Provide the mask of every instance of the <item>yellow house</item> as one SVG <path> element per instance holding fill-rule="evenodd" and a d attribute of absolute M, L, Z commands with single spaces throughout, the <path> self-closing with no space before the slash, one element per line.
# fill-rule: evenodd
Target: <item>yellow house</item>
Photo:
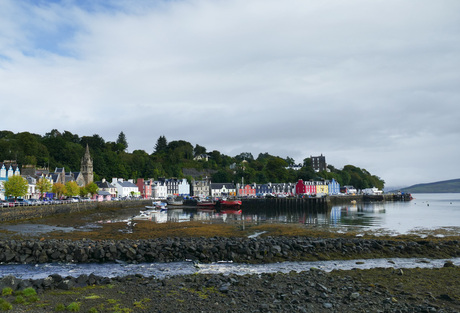
<path fill-rule="evenodd" d="M 328 195 L 328 186 L 325 181 L 317 181 L 316 184 L 316 193 L 317 195 L 324 194 Z"/>

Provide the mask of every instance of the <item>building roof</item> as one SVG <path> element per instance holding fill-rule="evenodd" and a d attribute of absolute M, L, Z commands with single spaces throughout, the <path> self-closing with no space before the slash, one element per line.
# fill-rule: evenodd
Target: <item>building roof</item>
<path fill-rule="evenodd" d="M 123 182 L 118 181 L 117 183 L 121 186 L 124 187 L 135 188 L 139 187 L 138 186 L 131 182 L 127 181 L 121 181 Z"/>
<path fill-rule="evenodd" d="M 100 188 L 106 189 L 111 188 L 115 188 L 115 186 L 114 186 L 107 181 L 103 182 L 99 181 L 94 183 Z"/>
<path fill-rule="evenodd" d="M 211 189 L 223 189 L 225 187 L 227 189 L 235 189 L 235 185 L 232 183 L 211 183 Z"/>

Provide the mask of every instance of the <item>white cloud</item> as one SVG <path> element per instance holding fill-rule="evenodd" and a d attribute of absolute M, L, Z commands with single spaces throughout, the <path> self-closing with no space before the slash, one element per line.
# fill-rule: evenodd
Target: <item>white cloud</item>
<path fill-rule="evenodd" d="M 460 139 L 458 120 L 460 46 L 460 3 L 453 1 L 326 1 L 225 1 L 191 0 L 187 1 L 106 1 L 102 3 L 71 1 L 47 3 L 4 1 L 0 4 L 0 99 L 3 109 L 12 108 L 20 110 L 21 122 L 10 120 L 1 123 L 4 130 L 44 133 L 54 128 L 84 135 L 98 134 L 107 140 L 114 140 L 122 129 L 127 136 L 130 149 L 143 149 L 150 153 L 158 137 L 163 134 L 170 140 L 181 139 L 232 155 L 245 151 L 294 157 L 299 163 L 306 157 L 323 153 L 329 163 L 338 167 L 349 163 L 364 168 L 386 180 L 388 184 L 405 184 L 454 178 L 460 169 L 454 157 L 459 152 L 452 144 Z M 442 154 L 443 167 L 430 166 Z"/>

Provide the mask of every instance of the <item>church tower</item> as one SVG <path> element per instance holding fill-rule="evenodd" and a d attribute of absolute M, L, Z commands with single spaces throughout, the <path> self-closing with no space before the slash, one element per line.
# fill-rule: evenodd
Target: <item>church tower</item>
<path fill-rule="evenodd" d="M 93 182 L 94 177 L 93 172 L 93 159 L 92 161 L 89 151 L 89 147 L 87 143 L 85 155 L 82 157 L 81 162 L 81 167 L 80 171 L 84 181 L 84 185 L 86 185 Z"/>

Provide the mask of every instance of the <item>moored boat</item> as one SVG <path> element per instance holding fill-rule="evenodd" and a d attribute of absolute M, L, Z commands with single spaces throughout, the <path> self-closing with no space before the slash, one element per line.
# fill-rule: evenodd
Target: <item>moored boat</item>
<path fill-rule="evenodd" d="M 211 208 L 216 206 L 216 203 L 212 201 L 199 201 L 198 203 L 197 201 L 197 206 L 203 208 Z"/>
<path fill-rule="evenodd" d="M 240 200 L 220 200 L 220 203 L 221 207 L 228 206 L 232 206 L 232 207 L 236 206 L 240 206 L 242 205 L 242 201 Z"/>
<path fill-rule="evenodd" d="M 173 198 L 171 197 L 167 199 L 167 204 L 170 205 L 176 206 L 179 205 L 183 205 L 183 199 L 181 198 Z"/>

